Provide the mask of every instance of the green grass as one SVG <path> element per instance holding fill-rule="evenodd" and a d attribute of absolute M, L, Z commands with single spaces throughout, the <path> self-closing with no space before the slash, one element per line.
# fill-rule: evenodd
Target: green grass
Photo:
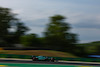
<path fill-rule="evenodd" d="M 77 58 L 79 57 L 75 56 L 72 54 L 65 52 L 56 51 L 50 50 L 0 50 L 0 54 L 11 54 L 24 55 L 33 55 L 38 56 L 42 55 L 43 56 L 47 56 L 60 57 L 66 57 Z"/>

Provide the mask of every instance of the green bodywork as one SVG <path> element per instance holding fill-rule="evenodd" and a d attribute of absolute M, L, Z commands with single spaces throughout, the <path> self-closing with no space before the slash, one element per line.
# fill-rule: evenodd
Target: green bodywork
<path fill-rule="evenodd" d="M 38 56 L 35 58 L 38 58 L 38 60 L 42 60 L 51 59 L 45 56 Z"/>

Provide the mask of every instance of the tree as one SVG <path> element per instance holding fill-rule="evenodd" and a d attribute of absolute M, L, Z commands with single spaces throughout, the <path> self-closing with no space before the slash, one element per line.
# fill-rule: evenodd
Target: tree
<path fill-rule="evenodd" d="M 15 18 L 15 14 L 11 13 L 11 9 L 7 8 L 0 7 L 0 45 L 2 46 L 3 43 L 3 47 L 5 43 L 6 45 L 6 41 L 5 40 L 9 33 L 9 30 L 7 29 L 11 28 L 11 25 L 10 24 L 18 19 Z"/>
<path fill-rule="evenodd" d="M 23 23 L 19 22 L 17 22 L 15 26 L 16 26 L 16 31 L 14 33 L 14 37 L 16 41 L 15 42 L 15 43 L 19 43 L 20 41 L 20 37 L 26 34 L 24 33 L 29 30 Z"/>
<path fill-rule="evenodd" d="M 69 32 L 69 31 L 71 27 L 70 27 L 68 23 L 64 22 L 65 17 L 60 15 L 56 15 L 52 17 L 50 17 L 50 22 L 47 26 L 46 32 L 45 33 L 46 47 L 54 49 L 66 51 L 66 50 L 69 51 L 67 50 L 71 51 L 72 49 L 70 48 L 73 48 L 75 43 L 77 42 L 76 36 L 77 35 Z"/>
<path fill-rule="evenodd" d="M 30 35 L 21 36 L 20 40 L 21 38 L 21 44 L 22 44 L 26 47 L 41 47 L 42 45 L 40 40 L 36 34 L 28 34 Z"/>
<path fill-rule="evenodd" d="M 5 36 L 6 35 L 8 34 L 8 29 L 11 27 L 10 24 L 17 19 L 14 17 L 16 15 L 10 12 L 12 11 L 8 8 L 4 8 L 0 7 L 0 37 L 2 40 Z"/>
<path fill-rule="evenodd" d="M 27 30 L 26 29 L 27 27 L 23 25 L 23 23 L 21 23 L 18 18 L 15 17 L 16 16 L 16 14 L 12 13 L 11 9 L 7 8 L 0 7 L 0 46 L 4 46 L 4 43 L 6 47 L 10 45 L 6 45 L 6 44 L 12 44 L 14 40 L 16 40 L 16 38 L 14 38 L 16 36 L 18 37 L 17 34 L 19 34 L 19 36 L 25 33 Z M 13 27 L 16 27 L 17 29 L 14 29 L 14 32 L 11 32 L 10 29 L 13 29 Z M 18 33 L 19 30 L 21 33 Z M 15 33 L 17 33 L 16 35 Z M 9 40 L 11 40 L 10 42 Z M 13 39 L 12 38 L 13 38 Z M 13 41 L 12 40 L 13 40 Z M 3 44 L 3 45 L 2 45 Z"/>

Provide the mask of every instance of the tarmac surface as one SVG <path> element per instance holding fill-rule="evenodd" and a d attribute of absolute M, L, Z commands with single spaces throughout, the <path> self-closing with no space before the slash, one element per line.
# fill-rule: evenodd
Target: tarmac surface
<path fill-rule="evenodd" d="M 42 61 L 33 61 L 30 59 L 19 59 L 5 58 L 0 58 L 0 63 L 23 63 L 28 64 L 26 63 L 33 64 L 51 64 L 64 65 L 84 65 L 95 66 L 99 66 L 100 67 L 100 63 L 94 62 L 86 62 L 72 61 L 59 61 L 55 62 L 57 61 L 54 62 Z"/>

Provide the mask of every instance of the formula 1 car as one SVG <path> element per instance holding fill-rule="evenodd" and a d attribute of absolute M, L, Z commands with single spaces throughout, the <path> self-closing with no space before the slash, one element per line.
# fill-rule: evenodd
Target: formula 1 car
<path fill-rule="evenodd" d="M 52 57 L 40 56 L 35 56 L 37 57 L 33 56 L 32 57 L 32 61 L 47 61 L 54 62 L 55 59 Z"/>

